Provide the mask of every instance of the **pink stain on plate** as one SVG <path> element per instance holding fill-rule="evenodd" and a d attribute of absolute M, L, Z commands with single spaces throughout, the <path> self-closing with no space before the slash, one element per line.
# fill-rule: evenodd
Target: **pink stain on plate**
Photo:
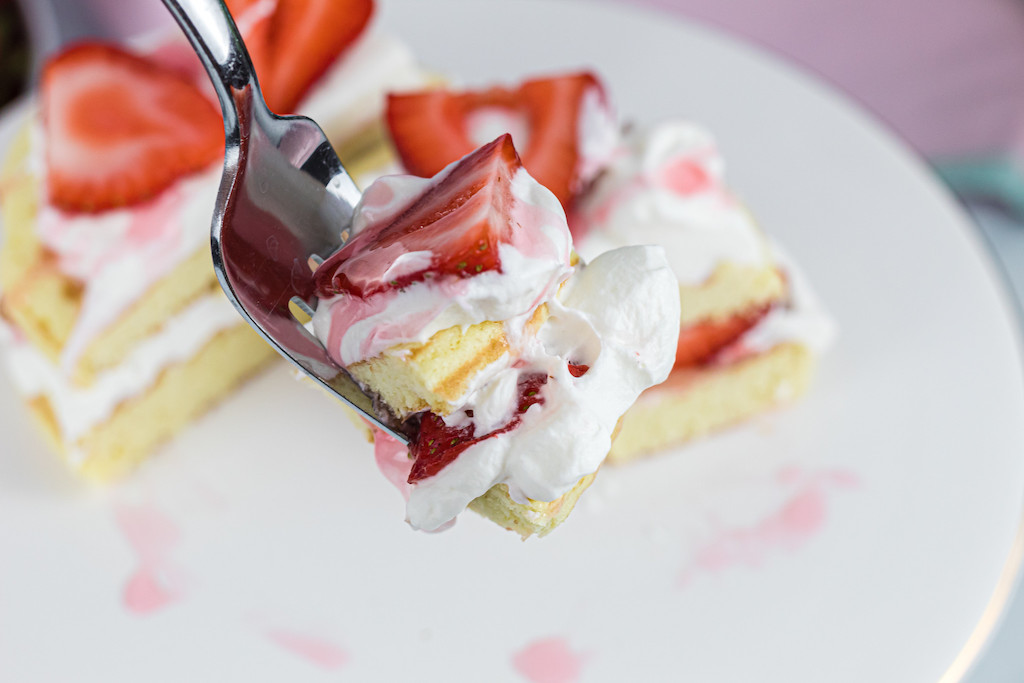
<path fill-rule="evenodd" d="M 271 629 L 266 632 L 266 636 L 274 643 L 282 648 L 314 665 L 327 670 L 336 670 L 348 663 L 349 655 L 345 650 L 329 640 L 293 631 L 280 629 Z"/>
<path fill-rule="evenodd" d="M 574 683 L 579 680 L 582 670 L 585 657 L 571 649 L 564 638 L 551 637 L 532 642 L 514 655 L 512 662 L 515 669 L 531 683 Z"/>
<path fill-rule="evenodd" d="M 169 555 L 180 540 L 180 532 L 172 520 L 153 506 L 142 504 L 137 505 L 119 504 L 114 509 L 115 520 L 125 540 L 138 558 L 138 566 L 124 586 L 122 596 L 124 607 L 134 614 L 147 614 L 155 612 L 179 599 L 184 593 L 184 576 L 174 565 Z"/>
<path fill-rule="evenodd" d="M 787 467 L 779 471 L 775 478 L 776 484 L 794 489 L 784 502 L 752 525 L 721 530 L 709 541 L 698 549 L 690 563 L 679 576 L 679 586 L 685 586 L 699 573 L 717 573 L 735 566 L 757 567 L 762 565 L 770 555 L 779 552 L 791 552 L 800 548 L 821 531 L 826 523 L 828 510 L 828 493 L 835 489 L 848 489 L 856 487 L 859 481 L 855 474 L 841 470 L 824 471 L 807 475 L 797 468 Z"/>

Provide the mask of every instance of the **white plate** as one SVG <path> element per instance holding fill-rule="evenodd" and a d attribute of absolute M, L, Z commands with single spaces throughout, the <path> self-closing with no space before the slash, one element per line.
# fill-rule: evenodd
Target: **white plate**
<path fill-rule="evenodd" d="M 708 124 L 719 136 L 734 184 L 762 221 L 800 260 L 842 325 L 841 342 L 826 358 L 812 395 L 795 407 L 647 463 L 603 471 L 568 523 L 549 538 L 525 542 L 470 514 L 443 535 L 416 534 L 402 524 L 402 499 L 375 469 L 371 452 L 331 402 L 293 382 L 282 367 L 257 381 L 176 440 L 134 479 L 109 491 L 87 490 L 71 480 L 39 441 L 6 381 L 0 392 L 0 681 L 356 680 L 645 681 L 931 681 L 960 672 L 999 610 L 985 611 L 1004 571 L 1010 572 L 1024 488 L 1024 397 L 1017 331 L 1005 297 L 970 225 L 921 163 L 870 120 L 823 87 L 764 56 L 712 33 L 664 17 L 596 3 L 384 2 L 383 21 L 408 38 L 425 63 L 477 83 L 584 65 L 599 68 L 623 114 L 640 122 L 681 114 Z"/>

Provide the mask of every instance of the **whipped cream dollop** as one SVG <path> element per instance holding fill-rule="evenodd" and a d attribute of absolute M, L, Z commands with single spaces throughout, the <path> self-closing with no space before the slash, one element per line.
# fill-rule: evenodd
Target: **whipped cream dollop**
<path fill-rule="evenodd" d="M 726 261 L 742 265 L 763 265 L 770 262 L 763 238 L 751 216 L 724 185 L 724 164 L 712 136 L 702 128 L 686 121 L 670 121 L 651 127 L 634 130 L 625 137 L 618 152 L 591 189 L 580 198 L 571 218 L 577 251 L 587 260 L 614 247 L 636 244 L 659 244 L 665 247 L 671 266 L 682 285 L 699 285 L 711 275 L 719 263 Z"/>
<path fill-rule="evenodd" d="M 508 351 L 477 374 L 453 410 L 444 416 L 422 416 L 421 437 L 410 450 L 434 464 L 425 476 L 411 475 L 412 461 L 401 462 L 404 449 L 378 433 L 377 458 L 388 478 L 400 484 L 404 473 L 414 483 L 399 486 L 407 497 L 407 520 L 415 529 L 441 530 L 472 502 L 495 485 L 505 484 L 514 500 L 553 501 L 571 489 L 580 479 L 596 471 L 607 454 L 618 419 L 646 388 L 666 380 L 674 362 L 680 317 L 678 284 L 661 247 L 630 247 L 603 253 L 590 264 L 572 264 L 572 246 L 565 215 L 557 198 L 529 175 L 516 158 L 502 157 L 510 166 L 486 178 L 496 194 L 485 195 L 472 171 L 481 157 L 490 159 L 501 144 L 512 146 L 506 135 L 426 180 L 404 176 L 384 177 L 368 189 L 356 211 L 353 241 L 321 267 L 339 294 L 320 300 L 312 322 L 313 331 L 334 358 L 344 365 L 400 350 L 390 348 L 408 342 L 425 342 L 439 330 L 489 321 L 502 322 Z M 492 234 L 501 235 L 500 266 L 471 273 L 430 270 L 438 255 L 417 246 L 432 238 L 416 237 L 431 229 L 435 249 L 462 254 L 464 229 L 484 220 Z M 427 419 L 437 435 L 463 429 L 472 436 L 441 442 L 462 448 L 437 457 L 424 436 Z M 528 323 L 542 304 L 547 306 L 547 319 L 537 329 Z M 472 203 L 481 195 L 487 198 L 485 210 Z"/>
<path fill-rule="evenodd" d="M 617 249 L 601 255 L 589 265 L 580 264 L 556 297 L 548 302 L 550 317 L 537 335 L 529 339 L 517 358 L 466 398 L 465 405 L 473 410 L 478 434 L 506 423 L 515 409 L 514 389 L 523 375 L 543 371 L 549 379 L 539 390 L 544 402 L 527 409 L 516 427 L 472 445 L 434 476 L 421 480 L 408 490 L 407 520 L 415 529 L 432 530 L 443 527 L 471 502 L 497 484 L 506 484 L 513 501 L 553 501 L 571 489 L 581 478 L 596 471 L 608 453 L 617 421 L 644 390 L 667 379 L 674 361 L 679 323 L 678 285 L 660 247 L 642 246 Z M 572 373 L 566 361 L 589 367 L 579 378 Z"/>
<path fill-rule="evenodd" d="M 650 243 L 663 245 L 672 269 L 682 285 L 700 285 L 723 263 L 779 268 L 788 281 L 788 297 L 726 349 L 717 355 L 718 362 L 727 362 L 789 342 L 798 342 L 820 353 L 830 346 L 836 335 L 836 325 L 794 261 L 777 245 L 764 238 L 750 213 L 734 197 L 724 182 L 724 164 L 711 135 L 704 129 L 687 121 L 671 121 L 629 133 L 617 156 L 587 194 L 582 197 L 572 220 L 578 253 L 589 258 L 624 245 Z"/>
<path fill-rule="evenodd" d="M 486 321 L 510 321 L 506 328 L 514 344 L 520 329 L 541 303 L 549 299 L 570 273 L 571 238 L 565 226 L 564 214 L 556 197 L 521 168 L 512 177 L 510 221 L 530 228 L 511 231 L 511 241 L 498 245 L 501 269 L 485 271 L 468 278 L 455 275 L 434 277 L 399 288 L 389 288 L 363 299 L 344 294 L 320 301 L 312 321 L 314 333 L 324 344 L 329 354 L 343 366 L 378 356 L 390 347 L 409 342 L 425 342 L 437 332 L 454 326 L 465 328 Z M 366 190 L 356 210 L 352 228 L 354 234 L 361 234 L 370 226 L 385 227 L 426 192 L 443 184 L 458 162 L 452 163 L 433 178 L 425 179 L 407 175 L 383 176 Z M 381 261 L 392 262 L 380 278 L 385 281 L 398 281 L 407 273 L 423 269 L 433 258 L 431 251 L 408 251 L 400 240 L 373 252 L 369 268 Z"/>

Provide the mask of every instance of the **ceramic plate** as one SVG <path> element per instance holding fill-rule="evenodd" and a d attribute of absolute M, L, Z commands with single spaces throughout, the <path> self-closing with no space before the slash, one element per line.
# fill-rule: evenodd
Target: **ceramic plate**
<path fill-rule="evenodd" d="M 828 89 L 757 51 L 662 15 L 585 2 L 383 2 L 381 21 L 408 39 L 425 64 L 475 85 L 546 71 L 592 66 L 602 73 L 623 116 L 641 123 L 681 115 L 708 124 L 721 141 L 732 183 L 762 222 L 799 260 L 838 320 L 842 332 L 806 401 L 694 445 L 627 468 L 605 468 L 566 525 L 548 538 L 526 542 L 469 513 L 445 534 L 416 534 L 403 523 L 403 501 L 374 467 L 372 452 L 332 402 L 293 381 L 283 366 L 258 379 L 169 445 L 132 480 L 108 490 L 89 489 L 73 481 L 36 435 L 7 380 L 0 380 L 0 677 L 10 681 L 448 681 L 481 680 L 568 683 L 572 681 L 932 681 L 961 672 L 991 625 L 1012 568 L 1024 485 L 1024 407 L 1019 340 L 1008 300 L 972 227 L 922 164 L 878 125 Z"/>

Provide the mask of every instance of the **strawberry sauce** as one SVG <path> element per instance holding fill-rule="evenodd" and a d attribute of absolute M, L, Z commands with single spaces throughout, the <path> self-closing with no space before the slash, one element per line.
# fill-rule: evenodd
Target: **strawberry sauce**
<path fill-rule="evenodd" d="M 512 241 L 512 233 L 518 226 L 508 220 L 513 200 L 511 191 L 512 179 L 521 166 L 509 135 L 504 135 L 474 152 L 390 220 L 366 226 L 342 249 L 322 264 L 315 276 L 318 296 L 326 298 L 342 294 L 364 299 L 385 291 L 402 289 L 413 283 L 448 276 L 465 278 L 501 268 L 498 245 Z M 400 258 L 411 253 L 428 255 L 396 274 L 393 269 Z"/>
<path fill-rule="evenodd" d="M 410 453 L 414 461 L 408 480 L 410 484 L 435 475 L 471 446 L 488 439 L 510 431 L 518 426 L 522 420 L 522 416 L 532 405 L 543 405 L 544 399 L 540 389 L 548 382 L 548 375 L 541 373 L 529 373 L 521 376 L 518 383 L 517 411 L 507 424 L 479 437 L 475 436 L 475 423 L 460 427 L 446 425 L 441 417 L 433 413 L 424 414 L 416 440 L 410 445 Z"/>

